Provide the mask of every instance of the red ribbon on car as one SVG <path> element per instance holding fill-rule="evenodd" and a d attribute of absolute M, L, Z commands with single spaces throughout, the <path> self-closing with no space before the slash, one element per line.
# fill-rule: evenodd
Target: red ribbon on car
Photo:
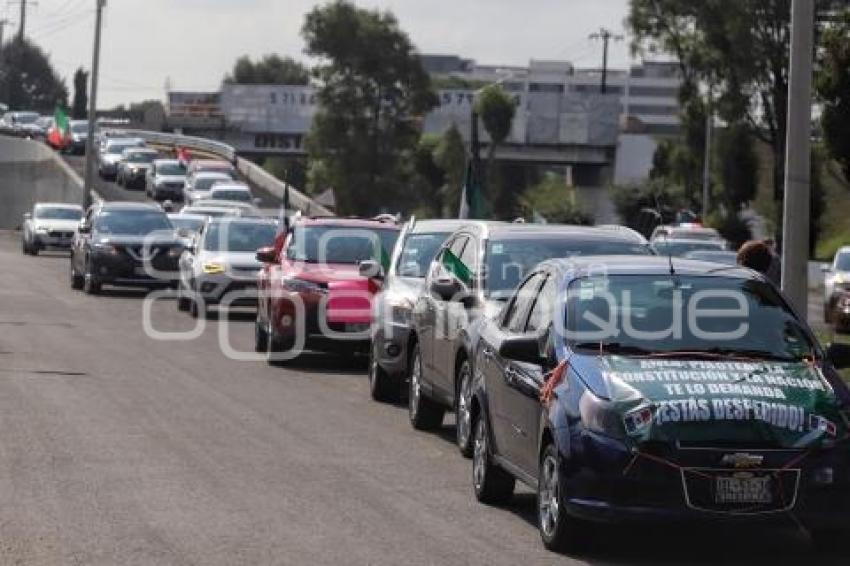
<path fill-rule="evenodd" d="M 568 365 L 568 363 L 566 359 L 561 362 L 550 372 L 546 375 L 544 384 L 540 393 L 540 401 L 544 406 L 548 406 L 554 395 L 554 390 L 564 379 Z"/>

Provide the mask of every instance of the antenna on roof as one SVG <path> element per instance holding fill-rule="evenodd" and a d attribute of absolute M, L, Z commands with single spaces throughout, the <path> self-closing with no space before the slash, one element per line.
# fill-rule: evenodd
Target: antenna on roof
<path fill-rule="evenodd" d="M 673 264 L 672 257 L 672 253 L 671 249 L 669 245 L 669 235 L 667 230 L 663 230 L 662 233 L 664 238 L 665 246 L 667 253 L 668 262 L 669 268 L 669 272 L 671 277 L 676 275 Z M 653 194 L 655 202 L 656 208 L 656 212 L 659 218 L 663 220 L 663 218 L 657 192 Z"/>

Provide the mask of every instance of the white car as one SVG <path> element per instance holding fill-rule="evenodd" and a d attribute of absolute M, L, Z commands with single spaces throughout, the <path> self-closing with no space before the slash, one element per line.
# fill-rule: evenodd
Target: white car
<path fill-rule="evenodd" d="M 227 174 L 219 172 L 202 172 L 191 174 L 187 179 L 183 195 L 185 204 L 189 205 L 198 200 L 208 199 L 211 190 L 214 184 L 223 182 L 232 183 L 232 178 Z"/>
<path fill-rule="evenodd" d="M 145 141 L 139 138 L 108 138 L 99 157 L 98 172 L 103 179 L 115 180 L 118 170 L 118 166 L 122 159 L 124 151 L 131 148 L 141 148 L 146 146 Z"/>
<path fill-rule="evenodd" d="M 123 186 L 129 189 L 137 187 L 144 187 L 146 182 L 147 174 L 153 162 L 159 158 L 159 154 L 157 150 L 149 148 L 129 148 L 124 150 L 120 163 L 119 161 L 116 177 L 116 181 L 119 186 Z"/>
<path fill-rule="evenodd" d="M 838 249 L 834 256 L 832 263 L 828 266 L 824 266 L 824 296 L 825 318 L 827 321 L 831 321 L 831 312 L 835 305 L 836 300 L 842 291 L 850 292 L 850 246 L 845 246 Z"/>
<path fill-rule="evenodd" d="M 659 239 L 667 238 L 671 239 L 694 240 L 724 240 L 716 229 L 715 229 L 692 223 L 687 223 L 676 225 L 662 225 L 655 228 L 650 238 L 650 242 L 654 243 Z"/>
<path fill-rule="evenodd" d="M 239 202 L 251 204 L 256 204 L 259 199 L 254 199 L 250 188 L 247 184 L 240 182 L 217 182 L 212 187 L 206 200 L 216 201 L 219 200 L 226 201 Z"/>
<path fill-rule="evenodd" d="M 183 199 L 183 191 L 186 181 L 186 167 L 179 161 L 175 159 L 157 159 L 152 164 L 147 174 L 146 183 L 146 194 L 154 200 L 159 201 L 167 199 L 178 201 Z"/>
<path fill-rule="evenodd" d="M 79 205 L 59 203 L 36 203 L 31 212 L 24 214 L 24 220 L 22 228 L 22 251 L 26 254 L 37 255 L 40 250 L 48 248 L 63 249 L 70 249 L 75 234 L 83 215 L 83 209 Z"/>

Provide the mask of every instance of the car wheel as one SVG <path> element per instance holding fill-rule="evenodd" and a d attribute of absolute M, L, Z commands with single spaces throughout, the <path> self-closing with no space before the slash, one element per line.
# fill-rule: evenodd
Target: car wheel
<path fill-rule="evenodd" d="M 89 260 L 86 265 L 86 271 L 84 277 L 83 289 L 86 294 L 95 295 L 99 294 L 101 290 L 101 284 L 92 271 L 92 267 Z"/>
<path fill-rule="evenodd" d="M 843 544 L 847 537 L 848 532 L 844 530 L 838 529 L 825 528 L 823 529 L 814 529 L 810 530 L 811 543 L 814 549 L 817 553 L 829 555 L 834 555 L 843 550 Z"/>
<path fill-rule="evenodd" d="M 283 361 L 276 359 L 275 353 L 276 354 L 283 352 L 292 348 L 292 344 L 290 340 L 285 340 L 278 336 L 276 334 L 269 324 L 265 329 L 266 339 L 266 360 L 269 365 L 276 366 L 282 363 Z"/>
<path fill-rule="evenodd" d="M 30 254 L 34 256 L 38 256 L 40 249 L 38 244 L 34 243 L 32 243 L 29 248 L 29 250 Z"/>
<path fill-rule="evenodd" d="M 262 322 L 258 316 L 255 322 L 254 332 L 255 342 L 254 347 L 256 353 L 263 353 L 267 351 L 269 338 L 268 333 Z"/>
<path fill-rule="evenodd" d="M 83 288 L 84 282 L 84 278 L 82 275 L 78 274 L 74 266 L 73 255 L 70 262 L 70 284 L 72 289 L 79 290 Z"/>
<path fill-rule="evenodd" d="M 544 450 L 540 463 L 537 499 L 539 530 L 544 545 L 547 549 L 560 552 L 575 552 L 587 543 L 589 534 L 580 521 L 571 517 L 566 513 L 564 484 L 560 468 L 560 460 L 558 450 L 554 444 L 548 444 Z"/>
<path fill-rule="evenodd" d="M 511 499 L 515 486 L 515 478 L 493 462 L 489 442 L 490 436 L 486 418 L 480 412 L 478 417 L 475 421 L 472 462 L 473 482 L 474 493 L 478 501 L 487 504 L 504 503 Z"/>
<path fill-rule="evenodd" d="M 189 310 L 190 306 L 190 301 L 187 297 L 183 296 L 182 291 L 178 291 L 177 306 L 179 311 L 185 312 Z"/>
<path fill-rule="evenodd" d="M 458 386 L 456 396 L 456 441 L 461 454 L 467 458 L 471 456 L 473 451 L 472 432 L 472 417 L 471 413 L 472 391 L 472 375 L 470 363 L 465 359 L 462 363 L 458 372 Z"/>
<path fill-rule="evenodd" d="M 30 254 L 29 253 L 29 248 L 25 238 L 22 238 L 21 242 L 22 244 L 22 253 L 26 255 Z"/>
<path fill-rule="evenodd" d="M 192 318 L 205 318 L 207 310 L 206 305 L 202 298 L 201 298 L 196 295 L 189 299 L 189 313 Z"/>
<path fill-rule="evenodd" d="M 433 430 L 441 425 L 444 417 L 444 409 L 423 395 L 421 384 L 422 372 L 421 356 L 419 345 L 415 343 L 411 357 L 410 370 L 408 404 L 410 421 L 413 427 L 418 430 Z"/>
<path fill-rule="evenodd" d="M 378 346 L 377 342 L 373 340 L 373 344 L 370 349 L 369 368 L 368 372 L 370 392 L 371 398 L 376 401 L 383 402 L 391 402 L 398 400 L 398 386 L 390 377 L 388 373 L 382 368 L 378 360 L 377 350 Z"/>

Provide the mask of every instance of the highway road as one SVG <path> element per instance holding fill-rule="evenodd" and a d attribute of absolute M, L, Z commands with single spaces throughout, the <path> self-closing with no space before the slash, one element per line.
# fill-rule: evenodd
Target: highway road
<path fill-rule="evenodd" d="M 664 527 L 601 529 L 598 543 L 577 560 L 545 552 L 536 533 L 534 497 L 526 490 L 503 508 L 480 506 L 472 495 L 469 461 L 460 457 L 453 444 L 453 427 L 448 423 L 438 435 L 412 431 L 404 408 L 370 402 L 363 363 L 322 355 L 280 367 L 226 358 L 219 347 L 219 330 L 226 327 L 235 347 L 249 352 L 252 345 L 252 313 L 210 320 L 197 339 L 179 342 L 151 339 L 143 328 L 144 292 L 109 291 L 95 298 L 70 289 L 67 278 L 68 262 L 64 254 L 22 256 L 16 233 L 0 233 L 0 391 L 0 564 L 428 564 L 690 564 L 827 564 L 812 557 L 803 535 L 792 529 L 780 531 Z M 170 301 L 158 301 L 151 308 L 151 319 L 158 330 L 189 329 L 192 321 Z"/>

